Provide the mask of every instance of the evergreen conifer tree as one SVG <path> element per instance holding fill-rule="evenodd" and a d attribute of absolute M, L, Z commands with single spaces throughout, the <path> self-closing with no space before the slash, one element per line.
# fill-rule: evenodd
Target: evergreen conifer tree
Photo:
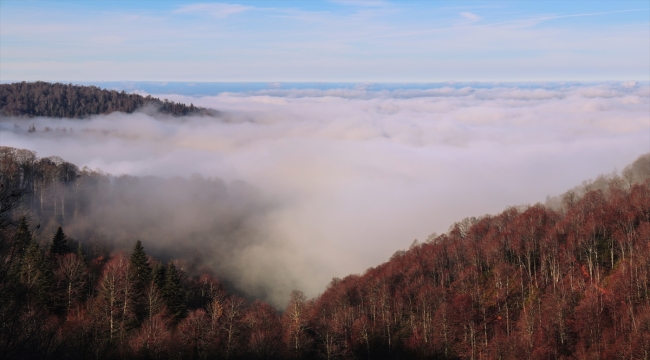
<path fill-rule="evenodd" d="M 51 244 L 50 249 L 50 255 L 63 255 L 70 252 L 70 249 L 68 245 L 66 236 L 62 230 L 61 226 L 59 226 Z"/>
<path fill-rule="evenodd" d="M 138 240 L 135 245 L 134 249 L 130 257 L 130 260 L 135 277 L 135 280 L 146 284 L 151 280 L 152 272 L 147 255 L 140 241 Z"/>
<path fill-rule="evenodd" d="M 155 285 L 161 292 L 165 285 L 166 277 L 166 267 L 159 263 L 157 263 L 154 267 L 152 271 L 153 281 Z"/>
<path fill-rule="evenodd" d="M 147 286 L 151 286 L 152 276 L 152 270 L 149 264 L 148 258 L 140 241 L 138 240 L 130 257 L 131 268 L 129 276 L 131 277 L 133 286 L 131 296 L 133 302 L 135 306 L 136 319 L 138 323 L 142 321 L 147 316 L 146 297 Z"/>
<path fill-rule="evenodd" d="M 181 319 L 185 314 L 186 310 L 185 299 L 185 295 L 182 288 L 179 274 L 174 264 L 170 262 L 166 270 L 166 275 L 165 284 L 162 290 L 163 297 L 165 298 L 168 310 L 175 320 Z"/>

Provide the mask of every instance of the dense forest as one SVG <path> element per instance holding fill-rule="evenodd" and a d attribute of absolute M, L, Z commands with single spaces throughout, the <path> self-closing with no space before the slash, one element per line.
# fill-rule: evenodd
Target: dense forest
<path fill-rule="evenodd" d="M 86 254 L 92 258 L 109 256 L 114 249 L 131 248 L 135 239 L 141 240 L 149 253 L 162 260 L 183 259 L 182 270 L 205 266 L 219 272 L 221 278 L 252 297 L 270 299 L 264 287 L 252 285 L 241 277 L 248 266 L 236 255 L 267 240 L 259 223 L 270 207 L 252 187 L 241 181 L 227 183 L 217 178 L 204 178 L 200 176 L 163 178 L 155 177 L 112 176 L 101 171 L 78 167 L 56 156 L 39 158 L 30 150 L 0 147 L 1 168 L 0 175 L 8 188 L 24 189 L 20 208 L 15 210 L 15 214 L 28 216 L 30 223 L 41 225 L 35 235 L 39 241 L 45 241 L 61 225 L 68 237 L 82 243 Z M 284 293 L 275 297 L 284 299 L 293 286 L 287 283 Z"/>
<path fill-rule="evenodd" d="M 378 359 L 650 359 L 650 154 L 644 155 L 618 175 L 599 178 L 542 205 L 510 207 L 499 214 L 465 219 L 453 225 L 447 233 L 413 244 L 407 251 L 398 251 L 386 262 L 361 274 L 333 280 L 318 298 L 308 299 L 298 290 L 291 292 L 289 303 L 280 311 L 262 301 L 245 299 L 228 291 L 219 274 L 185 266 L 182 258 L 153 258 L 135 235 L 128 244 L 108 242 L 103 251 L 93 249 L 82 234 L 72 241 L 66 229 L 89 209 L 86 197 L 77 196 L 91 178 L 111 182 L 111 177 L 79 168 L 60 159 L 39 158 L 27 150 L 1 148 L 0 159 L 0 358 L 141 359 Z"/>
<path fill-rule="evenodd" d="M 88 116 L 118 112 L 131 113 L 137 110 L 150 108 L 158 112 L 174 116 L 197 115 L 206 115 L 213 116 L 217 115 L 218 111 L 170 101 L 166 99 L 162 100 L 150 96 L 144 97 L 140 95 L 103 89 L 93 86 L 84 86 L 68 84 L 40 82 L 24 82 L 8 84 L 0 84 L 0 115 L 9 116 L 35 116 L 67 118 L 83 118 Z"/>

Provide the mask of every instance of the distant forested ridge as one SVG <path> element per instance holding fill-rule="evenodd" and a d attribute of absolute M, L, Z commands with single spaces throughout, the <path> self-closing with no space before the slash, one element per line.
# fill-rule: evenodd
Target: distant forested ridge
<path fill-rule="evenodd" d="M 107 114 L 114 112 L 131 113 L 139 109 L 150 106 L 162 113 L 174 116 L 197 115 L 216 116 L 218 111 L 170 101 L 166 99 L 162 100 L 150 96 L 144 97 L 140 95 L 103 89 L 93 86 L 87 86 L 37 81 L 39 82 L 24 82 L 8 84 L 0 84 L 0 115 L 9 116 L 35 116 L 69 118 L 84 118 L 92 115 Z"/>
<path fill-rule="evenodd" d="M 99 250 L 80 234 L 78 246 L 67 237 L 77 218 L 87 217 L 97 196 L 132 198 L 144 188 L 128 185 L 141 180 L 125 177 L 121 190 L 106 183 L 115 181 L 104 174 L 79 168 L 56 157 L 38 159 L 31 151 L 0 147 L 0 359 L 437 359 L 650 359 L 650 154 L 645 154 L 618 175 L 604 176 L 564 194 L 556 204 L 510 207 L 499 214 L 465 219 L 453 225 L 448 232 L 395 253 L 390 260 L 361 274 L 333 280 L 319 297 L 309 300 L 299 291 L 293 291 L 283 314 L 261 301 L 249 302 L 228 292 L 214 276 L 188 271 L 182 258 L 164 263 L 146 254 L 144 244 L 132 237 L 129 248 Z M 195 197 L 208 203 L 230 199 L 222 187 L 199 180 Z M 172 218 L 163 214 L 156 223 L 172 222 Z M 99 217 L 109 219 L 114 216 L 107 211 Z M 62 228 L 44 221 L 53 218 Z M 184 182 L 173 180 L 178 188 Z"/>

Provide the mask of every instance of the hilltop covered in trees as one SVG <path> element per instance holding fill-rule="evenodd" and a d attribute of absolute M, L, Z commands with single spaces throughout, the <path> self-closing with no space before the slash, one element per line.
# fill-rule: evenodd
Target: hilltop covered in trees
<path fill-rule="evenodd" d="M 650 359 L 650 153 L 638 159 L 619 176 L 604 177 L 565 194 L 559 204 L 512 207 L 496 215 L 466 219 L 452 226 L 449 232 L 397 253 L 387 262 L 360 274 L 333 280 L 320 297 L 309 300 L 296 290 L 281 314 L 262 301 L 250 302 L 228 293 L 216 277 L 183 268 L 182 258 L 164 263 L 147 255 L 142 243 L 133 239 L 127 251 L 118 249 L 102 255 L 89 251 L 80 237 L 76 248 L 63 229 L 50 229 L 47 242 L 39 243 L 34 239 L 34 224 L 17 214 L 31 206 L 23 195 L 21 161 L 15 156 L 0 157 L 0 253 L 0 358 L 97 358 L 210 359 L 241 358 L 274 359 L 287 358 L 310 359 L 582 359 L 593 358 Z M 64 177 L 58 177 L 46 186 L 56 186 Z"/>
<path fill-rule="evenodd" d="M 24 82 L 8 84 L 0 84 L 0 115 L 9 116 L 35 116 L 69 118 L 84 118 L 92 115 L 107 114 L 114 112 L 131 113 L 139 109 L 150 107 L 161 113 L 174 116 L 197 115 L 206 115 L 213 116 L 217 115 L 218 111 L 170 101 L 166 99 L 162 100 L 150 96 L 144 97 L 140 95 L 103 89 L 97 87 L 45 82 Z"/>
<path fill-rule="evenodd" d="M 36 235 L 53 233 L 60 224 L 69 236 L 83 244 L 89 257 L 109 256 L 114 249 L 129 248 L 135 239 L 141 240 L 150 253 L 164 260 L 183 258 L 186 267 L 208 267 L 219 272 L 222 279 L 229 281 L 236 289 L 245 287 L 239 276 L 247 267 L 237 254 L 266 240 L 257 221 L 264 216 L 270 205 L 249 185 L 240 181 L 227 183 L 217 178 L 205 178 L 197 175 L 187 178 L 115 176 L 86 168 L 80 168 L 56 156 L 39 158 L 33 151 L 0 146 L 0 180 L 8 188 L 25 190 L 17 213 L 27 215 L 31 224 L 41 224 Z M 246 293 L 253 297 L 269 299 L 262 287 L 257 288 L 246 282 Z M 285 299 L 292 286 L 287 285 L 281 297 Z"/>

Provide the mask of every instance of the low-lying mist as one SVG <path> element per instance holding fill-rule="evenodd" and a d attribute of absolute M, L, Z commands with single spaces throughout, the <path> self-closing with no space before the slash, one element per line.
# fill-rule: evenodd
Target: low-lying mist
<path fill-rule="evenodd" d="M 589 85 L 528 86 L 448 87 L 425 90 L 366 91 L 362 88 L 326 90 L 269 90 L 250 93 L 230 93 L 198 98 L 170 95 L 165 98 L 223 111 L 220 117 L 161 118 L 144 112 L 127 115 L 118 113 L 81 120 L 38 118 L 4 118 L 0 123 L 0 145 L 33 150 L 41 157 L 56 155 L 81 167 L 97 168 L 115 175 L 184 177 L 183 184 L 175 187 L 169 181 L 157 187 L 140 188 L 131 196 L 105 199 L 105 205 L 128 212 L 110 219 L 117 229 L 122 220 L 126 227 L 107 236 L 129 237 L 128 228 L 143 223 L 155 230 L 131 234 L 142 238 L 145 247 L 177 249 L 182 254 L 197 253 L 196 258 L 223 273 L 242 290 L 261 296 L 282 307 L 292 287 L 315 297 L 332 278 L 360 272 L 389 258 L 394 251 L 408 247 L 414 239 L 425 240 L 431 232 L 445 232 L 452 223 L 466 217 L 498 212 L 510 205 L 544 202 L 547 195 L 555 195 L 601 173 L 619 170 L 650 149 L 649 123 L 650 87 L 632 82 Z M 210 182 L 231 189 L 238 180 L 243 191 L 216 207 L 201 203 Z M 229 235 L 209 236 L 210 225 L 230 216 L 230 208 L 246 225 Z M 204 185 L 191 185 L 193 177 Z M 138 198 L 137 208 L 128 204 Z"/>

